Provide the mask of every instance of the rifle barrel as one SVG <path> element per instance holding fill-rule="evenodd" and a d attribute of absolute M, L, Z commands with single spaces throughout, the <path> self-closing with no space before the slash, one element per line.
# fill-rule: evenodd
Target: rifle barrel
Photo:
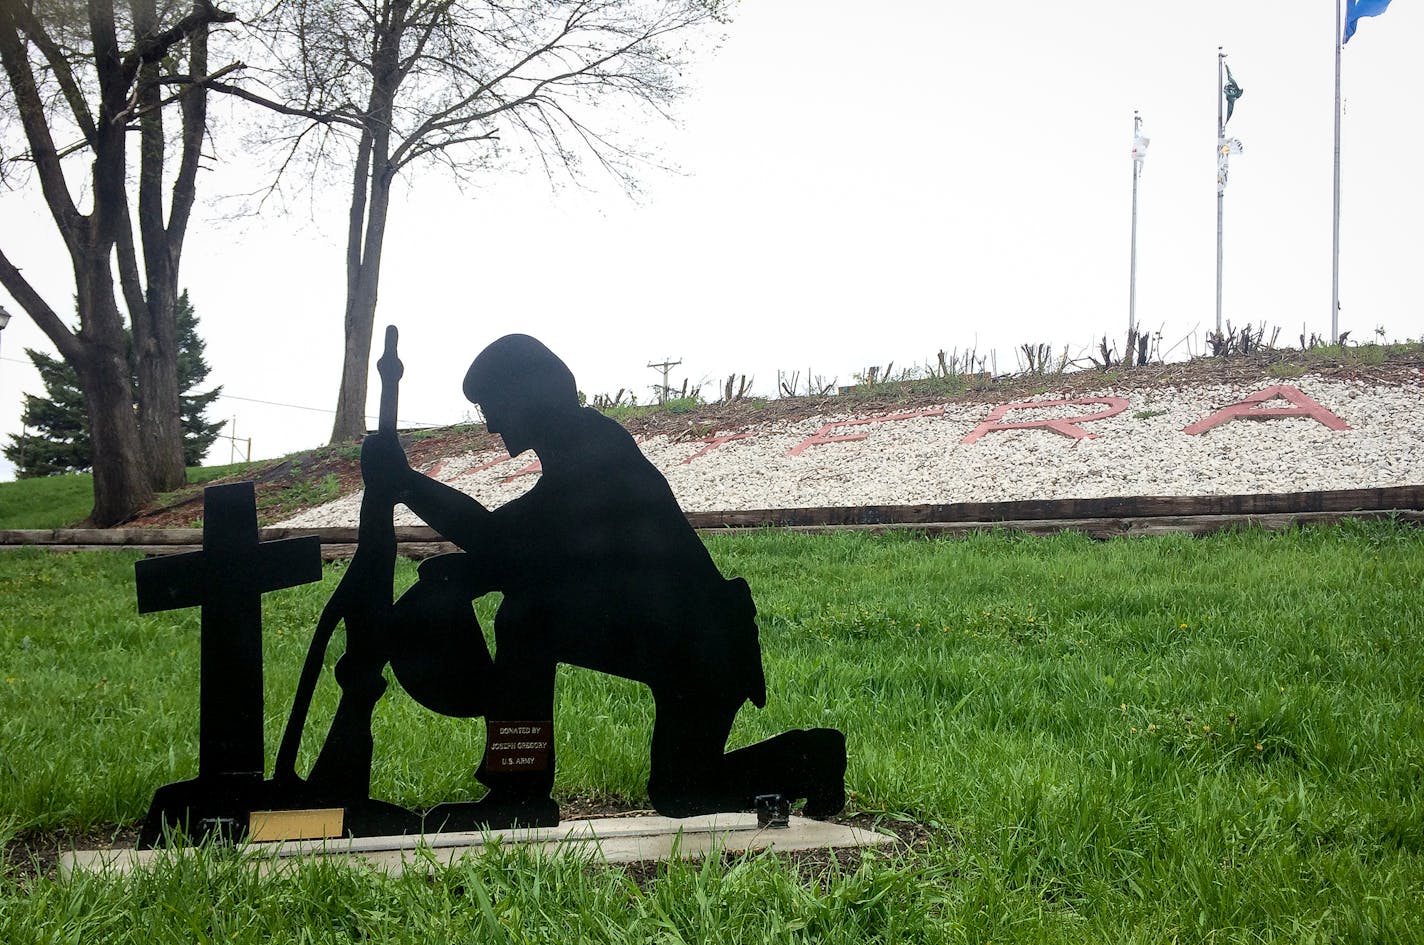
<path fill-rule="evenodd" d="M 377 370 L 381 380 L 381 390 L 378 423 L 378 432 L 394 434 L 396 430 L 398 405 L 398 385 L 403 373 L 403 365 L 397 354 L 398 331 L 395 325 L 388 325 L 385 334 L 385 347 L 382 355 L 377 364 Z"/>

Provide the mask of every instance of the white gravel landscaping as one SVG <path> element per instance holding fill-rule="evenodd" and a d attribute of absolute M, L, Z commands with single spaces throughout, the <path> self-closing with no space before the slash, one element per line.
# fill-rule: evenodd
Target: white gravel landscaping
<path fill-rule="evenodd" d="M 1424 483 L 1424 389 L 1418 376 L 1398 384 L 1306 377 L 1284 381 L 1130 390 L 1107 387 L 1084 394 L 1038 396 L 1036 403 L 1065 397 L 1126 399 L 1128 407 L 1112 416 L 1080 424 L 1093 437 L 1076 439 L 1042 428 L 992 431 L 970 444 L 961 441 L 990 415 L 991 403 L 952 403 L 903 411 L 934 415 L 836 428 L 825 435 L 864 435 L 860 440 L 815 443 L 794 456 L 789 452 L 831 422 L 845 422 L 875 415 L 833 415 L 718 432 L 751 435 L 724 443 L 687 463 L 709 444 L 656 435 L 640 446 L 667 478 L 685 511 L 705 511 L 1149 495 L 1210 495 L 1381 487 Z M 517 475 L 534 461 L 533 453 L 491 465 L 502 453 L 454 455 L 430 471 L 493 508 L 526 491 L 537 479 L 537 473 Z M 1349 430 L 1333 430 L 1311 416 L 1229 420 L 1200 435 L 1187 435 L 1182 429 L 1277 383 L 1297 389 L 1348 424 Z M 356 525 L 361 495 L 354 494 L 297 515 L 280 524 L 306 527 Z M 1084 416 L 1108 410 L 1102 403 L 1009 411 L 1002 423 Z M 1254 406 L 1272 408 L 1295 406 L 1277 398 Z M 402 507 L 397 524 L 420 524 Z"/>

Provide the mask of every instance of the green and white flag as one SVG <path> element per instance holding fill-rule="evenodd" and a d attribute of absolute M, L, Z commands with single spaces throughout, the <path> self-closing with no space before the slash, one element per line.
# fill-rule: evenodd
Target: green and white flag
<path fill-rule="evenodd" d="M 1239 138 L 1219 138 L 1218 147 L 1218 194 L 1223 195 L 1227 183 L 1229 166 L 1229 159 L 1231 155 L 1243 153 L 1243 146 Z"/>
<path fill-rule="evenodd" d="M 1237 84 L 1232 75 L 1229 65 L 1225 65 L 1227 80 L 1223 87 L 1222 91 L 1226 104 L 1226 115 L 1223 127 L 1228 124 L 1232 116 L 1236 101 L 1243 96 L 1244 90 Z"/>

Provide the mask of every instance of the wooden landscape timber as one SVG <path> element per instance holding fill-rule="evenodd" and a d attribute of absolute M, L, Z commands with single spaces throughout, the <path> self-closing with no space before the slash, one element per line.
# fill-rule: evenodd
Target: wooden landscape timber
<path fill-rule="evenodd" d="M 787 530 L 814 533 L 857 530 L 880 534 L 903 531 L 929 535 L 954 536 L 996 529 L 1046 537 L 1064 531 L 1077 531 L 1096 539 L 1123 537 L 1144 537 L 1180 533 L 1200 536 L 1233 528 L 1256 527 L 1274 531 L 1302 524 L 1325 524 L 1352 518 L 1375 518 L 1390 517 L 1413 523 L 1424 523 L 1424 510 L 1356 510 L 1345 512 L 1313 512 L 1276 514 L 1175 516 L 1079 519 L 1043 519 L 905 524 L 786 526 Z"/>
<path fill-rule="evenodd" d="M 914 505 L 774 509 L 688 513 L 689 523 L 704 533 L 725 533 L 738 529 L 772 527 L 804 531 L 863 530 L 879 532 L 906 531 L 950 535 L 1000 528 L 1042 535 L 1073 529 L 1095 538 L 1183 533 L 1201 535 L 1232 527 L 1286 528 L 1293 524 L 1332 522 L 1344 518 L 1392 515 L 1411 522 L 1424 521 L 1424 484 L 1384 488 L 1210 496 L 1137 496 Z M 0 548 L 33 547 L 72 551 L 125 549 L 152 555 L 186 552 L 202 547 L 201 529 L 112 528 L 92 529 L 0 530 Z M 316 535 L 326 560 L 349 558 L 355 549 L 356 527 L 315 528 L 269 527 L 260 529 L 261 541 Z M 405 526 L 394 529 L 401 554 L 418 559 L 458 549 L 427 526 Z"/>
<path fill-rule="evenodd" d="M 1396 510 L 1424 510 L 1424 486 L 1414 485 L 1387 488 L 1213 496 L 1138 496 L 978 502 L 927 505 L 843 507 L 692 513 L 687 518 L 699 529 L 776 526 L 919 525 L 950 523 L 1003 523 L 1036 520 L 1089 520 L 1109 518 L 1149 518 L 1165 516 L 1235 516 L 1272 515 L 1311 512 L 1342 512 Z"/>

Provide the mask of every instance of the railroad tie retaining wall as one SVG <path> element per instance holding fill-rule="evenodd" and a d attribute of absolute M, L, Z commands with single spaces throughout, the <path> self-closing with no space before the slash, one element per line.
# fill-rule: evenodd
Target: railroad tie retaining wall
<path fill-rule="evenodd" d="M 701 531 L 712 533 L 771 526 L 802 531 L 859 530 L 883 532 L 905 530 L 947 535 L 1001 528 L 1042 535 L 1067 530 L 1077 530 L 1096 538 L 1182 533 L 1205 534 L 1227 528 L 1249 526 L 1277 529 L 1297 524 L 1334 521 L 1342 518 L 1390 516 L 1412 522 L 1424 522 L 1424 484 L 1383 488 L 1218 496 L 1137 496 L 926 505 L 893 505 L 780 509 L 690 513 L 687 520 Z M 152 554 L 170 554 L 195 550 L 202 546 L 202 529 L 99 528 L 93 529 L 0 530 L 0 548 L 38 547 L 54 550 L 129 550 Z M 353 553 L 358 531 L 355 527 L 267 527 L 259 530 L 262 541 L 313 535 L 320 539 L 324 558 L 347 558 Z M 427 526 L 401 526 L 394 529 L 401 554 L 417 559 L 458 549 Z"/>

